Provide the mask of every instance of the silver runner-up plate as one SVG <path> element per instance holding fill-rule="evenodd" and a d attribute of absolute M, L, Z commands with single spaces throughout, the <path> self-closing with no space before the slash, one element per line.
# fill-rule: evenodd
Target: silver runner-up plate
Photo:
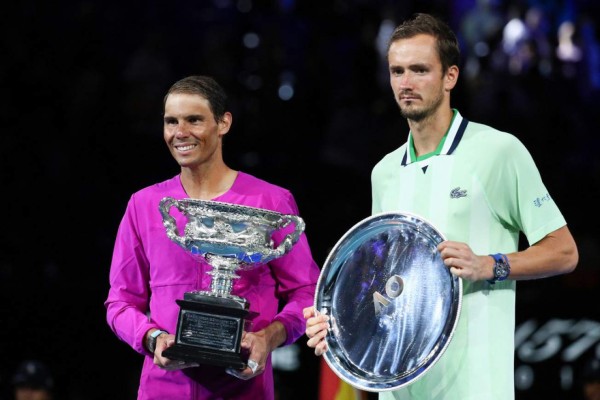
<path fill-rule="evenodd" d="M 451 340 L 460 314 L 462 295 L 462 281 L 450 273 L 437 250 L 437 245 L 445 240 L 444 236 L 429 223 L 416 215 L 404 213 L 383 213 L 364 219 L 349 230 L 332 249 L 321 271 L 315 294 L 316 311 L 330 316 L 330 329 L 326 337 L 328 348 L 324 358 L 333 371 L 343 380 L 357 388 L 373 392 L 394 390 L 407 385 L 422 377 L 441 357 Z"/>

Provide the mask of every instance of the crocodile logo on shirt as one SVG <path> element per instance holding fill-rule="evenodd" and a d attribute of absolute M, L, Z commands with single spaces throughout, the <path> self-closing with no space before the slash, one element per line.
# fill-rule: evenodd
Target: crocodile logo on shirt
<path fill-rule="evenodd" d="M 467 197 L 467 190 L 461 190 L 460 186 L 455 188 L 450 191 L 450 198 L 456 199 L 455 198 Z"/>

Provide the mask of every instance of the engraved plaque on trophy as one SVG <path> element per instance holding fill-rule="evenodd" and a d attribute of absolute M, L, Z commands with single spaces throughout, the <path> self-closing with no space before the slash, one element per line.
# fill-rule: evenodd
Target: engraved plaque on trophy
<path fill-rule="evenodd" d="M 209 264 L 213 268 L 207 273 L 212 276 L 210 290 L 186 292 L 182 299 L 175 300 L 180 308 L 174 344 L 163 352 L 164 356 L 171 359 L 241 369 L 246 368 L 246 361 L 241 353 L 241 340 L 246 323 L 257 315 L 249 310 L 250 303 L 244 298 L 232 294 L 233 281 L 239 278 L 235 271 L 251 269 L 280 257 L 290 251 L 304 230 L 305 224 L 300 217 L 257 208 L 220 202 L 190 199 L 175 200 L 169 196 L 161 200 L 159 207 L 168 238 L 183 248 L 188 254 Z M 172 207 L 176 207 L 187 219 L 184 234 L 180 236 L 174 217 L 169 214 Z M 275 247 L 272 236 L 276 232 L 287 227 L 292 222 L 294 229 Z"/>

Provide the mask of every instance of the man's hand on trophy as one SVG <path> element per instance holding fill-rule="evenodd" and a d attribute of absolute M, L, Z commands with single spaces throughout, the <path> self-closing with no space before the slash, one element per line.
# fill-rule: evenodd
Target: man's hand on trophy
<path fill-rule="evenodd" d="M 252 359 L 248 359 L 247 364 L 245 368 L 241 370 L 237 370 L 232 368 L 227 368 L 225 372 L 229 374 L 243 380 L 247 380 L 252 378 L 258 375 L 264 371 L 264 365 L 261 367 L 259 372 L 259 366 L 258 362 L 257 362 Z"/>
<path fill-rule="evenodd" d="M 241 348 L 249 354 L 247 365 L 246 369 L 240 370 L 227 369 L 228 373 L 241 379 L 249 379 L 262 373 L 265 369 L 267 359 L 270 353 L 276 348 L 285 342 L 287 335 L 284 325 L 280 321 L 275 321 L 260 331 L 254 332 L 244 332 L 241 343 Z"/>
<path fill-rule="evenodd" d="M 200 365 L 194 362 L 188 362 L 181 360 L 172 360 L 168 358 L 162 356 L 162 352 L 175 343 L 175 335 L 164 333 L 157 337 L 153 360 L 154 364 L 165 370 L 178 370 L 191 367 L 196 367 Z"/>
<path fill-rule="evenodd" d="M 315 349 L 315 355 L 320 356 L 327 351 L 327 344 L 325 340 L 329 327 L 329 317 L 316 311 L 314 307 L 312 306 L 303 309 L 303 315 L 306 320 L 306 336 L 310 339 L 306 342 L 308 346 Z"/>
<path fill-rule="evenodd" d="M 241 346 L 249 355 L 246 367 L 241 370 L 237 370 L 230 368 L 226 370 L 226 372 L 240 379 L 247 380 L 252 378 L 260 374 L 264 371 L 267 357 L 271 350 L 268 347 L 265 335 L 265 330 L 254 333 L 250 332 L 244 332 L 242 339 Z"/>

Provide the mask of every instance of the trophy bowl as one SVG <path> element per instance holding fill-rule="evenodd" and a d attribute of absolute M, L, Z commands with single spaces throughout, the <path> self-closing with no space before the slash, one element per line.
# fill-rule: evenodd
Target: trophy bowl
<path fill-rule="evenodd" d="M 321 271 L 315 295 L 315 309 L 320 313 L 330 315 L 330 328 L 326 338 L 328 350 L 323 356 L 331 369 L 343 380 L 357 388 L 373 392 L 393 390 L 409 384 L 422 376 L 436 363 L 450 342 L 460 314 L 462 290 L 462 281 L 451 274 L 441 259 L 436 246 L 445 239 L 430 223 L 418 216 L 405 213 L 383 213 L 364 219 L 349 230 L 332 249 Z"/>
<path fill-rule="evenodd" d="M 249 302 L 242 297 L 232 294 L 233 281 L 239 278 L 235 271 L 251 269 L 280 257 L 289 252 L 300 237 L 306 226 L 300 216 L 283 214 L 273 211 L 234 204 L 213 201 L 165 197 L 160 201 L 159 208 L 168 237 L 196 259 L 208 263 L 212 268 L 208 273 L 211 277 L 210 290 L 186 292 L 182 299 L 175 300 L 180 307 L 175 344 L 164 351 L 163 356 L 173 359 L 240 369 L 246 368 L 246 362 L 241 354 L 241 339 L 245 325 L 257 315 L 249 311 Z M 175 206 L 186 218 L 184 234 L 180 236 L 175 219 L 169 212 Z M 293 222 L 294 231 L 286 235 L 278 245 L 274 245 L 273 234 L 285 228 Z"/>

